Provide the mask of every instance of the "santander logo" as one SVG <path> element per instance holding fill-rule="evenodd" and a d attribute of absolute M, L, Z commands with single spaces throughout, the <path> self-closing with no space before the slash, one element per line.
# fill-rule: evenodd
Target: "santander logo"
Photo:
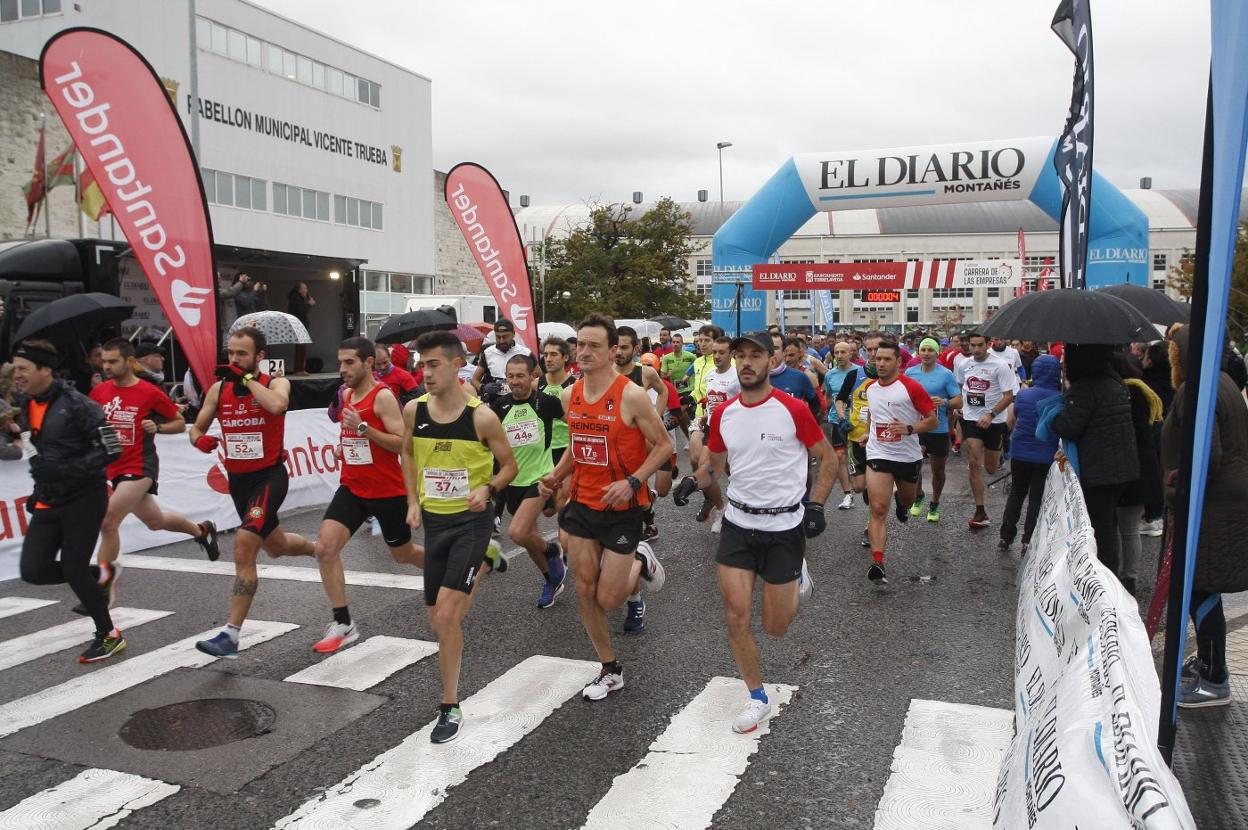
<path fill-rule="evenodd" d="M 200 288 L 192 286 L 180 279 L 174 279 L 171 284 L 171 289 L 174 302 L 179 314 L 188 325 L 197 326 L 201 320 L 201 311 L 199 306 L 203 305 L 208 297 L 212 292 L 210 288 Z"/>
<path fill-rule="evenodd" d="M 531 307 L 523 306 L 516 304 L 511 304 L 509 311 L 509 317 L 517 328 L 522 331 L 527 331 L 529 323 L 528 316 L 531 312 Z"/>

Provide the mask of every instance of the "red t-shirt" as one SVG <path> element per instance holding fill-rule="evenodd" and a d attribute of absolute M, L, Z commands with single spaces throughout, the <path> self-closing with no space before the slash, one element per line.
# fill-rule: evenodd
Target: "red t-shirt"
<path fill-rule="evenodd" d="M 953 371 L 954 367 L 954 358 L 958 355 L 962 353 L 959 347 L 951 346 L 940 353 L 937 359 L 938 363 Z"/>
<path fill-rule="evenodd" d="M 161 389 L 148 381 L 139 379 L 134 385 L 123 387 L 108 379 L 90 390 L 90 398 L 101 405 L 107 419 L 119 437 L 123 450 L 121 456 L 108 467 L 106 474 L 110 480 L 126 475 L 149 477 L 155 481 L 158 477 L 158 462 L 154 437 L 143 430 L 141 422 L 150 418 L 158 423 L 178 417 L 178 409 Z"/>
<path fill-rule="evenodd" d="M 420 385 L 412 374 L 395 364 L 391 364 L 391 368 L 384 376 L 375 372 L 374 376 L 377 381 L 389 387 L 397 399 L 402 400 L 402 396 L 415 390 Z"/>

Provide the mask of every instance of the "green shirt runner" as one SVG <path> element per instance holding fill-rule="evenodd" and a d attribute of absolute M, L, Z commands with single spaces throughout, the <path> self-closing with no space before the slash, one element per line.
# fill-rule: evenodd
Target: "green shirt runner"
<path fill-rule="evenodd" d="M 550 445 L 551 450 L 565 449 L 570 445 L 569 429 L 561 414 L 553 422 L 553 431 L 551 436 Z M 562 410 L 561 396 L 564 389 L 572 386 L 575 382 L 575 377 L 569 376 L 562 385 L 547 383 L 543 377 L 543 385 L 540 391 L 545 394 L 552 397 L 560 403 L 560 410 Z"/>
<path fill-rule="evenodd" d="M 673 352 L 662 356 L 660 364 L 661 374 L 671 380 L 681 394 L 685 394 L 689 392 L 692 380 L 686 374 L 697 358 L 693 353 L 683 349 L 678 352 Z"/>
<path fill-rule="evenodd" d="M 551 452 L 554 423 L 562 423 L 562 404 L 560 399 L 547 394 L 531 393 L 527 399 L 516 401 L 511 393 L 495 399 L 490 405 L 499 417 L 517 463 L 518 471 L 510 486 L 523 488 L 531 485 L 554 470 Z"/>

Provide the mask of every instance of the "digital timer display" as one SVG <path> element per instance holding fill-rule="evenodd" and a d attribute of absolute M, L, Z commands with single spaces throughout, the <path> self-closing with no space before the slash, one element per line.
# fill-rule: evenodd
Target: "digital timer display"
<path fill-rule="evenodd" d="M 898 290 L 866 290 L 864 293 L 864 301 L 871 303 L 895 303 L 901 301 L 901 292 Z"/>

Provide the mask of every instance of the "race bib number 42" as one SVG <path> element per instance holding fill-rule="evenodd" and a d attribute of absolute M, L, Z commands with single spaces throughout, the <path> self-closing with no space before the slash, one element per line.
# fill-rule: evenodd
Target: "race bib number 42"
<path fill-rule="evenodd" d="M 596 466 L 609 466 L 608 449 L 606 436 L 574 434 L 572 438 L 573 457 L 576 462 Z"/>
<path fill-rule="evenodd" d="M 427 498 L 440 500 L 459 499 L 466 498 L 469 494 L 468 470 L 463 468 L 449 469 L 425 468 L 423 475 L 424 491 Z"/>
<path fill-rule="evenodd" d="M 226 458 L 233 460 L 258 460 L 264 458 L 263 433 L 234 433 L 224 436 Z"/>

